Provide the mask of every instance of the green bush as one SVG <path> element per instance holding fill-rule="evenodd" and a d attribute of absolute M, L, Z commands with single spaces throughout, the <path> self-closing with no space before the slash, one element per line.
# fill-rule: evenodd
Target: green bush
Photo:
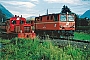
<path fill-rule="evenodd" d="M 3 47 L 2 48 L 0 51 L 1 51 L 0 55 L 1 55 L 0 59 L 3 60 L 43 60 L 41 59 L 46 60 L 85 60 L 85 57 L 87 57 L 87 56 L 89 53 L 88 54 L 86 53 L 83 54 L 83 51 L 78 48 L 73 47 L 70 45 L 67 46 L 63 48 L 58 48 L 58 46 L 54 46 L 50 40 L 46 40 L 43 42 L 44 41 L 40 42 L 41 41 L 37 38 L 33 40 L 29 39 L 24 39 L 15 38 L 11 39 L 8 43 L 10 44 L 7 44 Z M 84 55 L 84 58 L 81 57 L 83 57 Z M 89 56 L 88 58 L 90 58 Z"/>

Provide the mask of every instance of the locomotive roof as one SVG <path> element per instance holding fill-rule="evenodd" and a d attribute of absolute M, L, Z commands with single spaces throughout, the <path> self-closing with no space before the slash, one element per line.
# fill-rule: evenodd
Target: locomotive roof
<path fill-rule="evenodd" d="M 14 19 L 17 20 L 15 19 L 19 18 L 24 20 L 26 18 L 22 17 L 21 17 L 13 17 L 9 19 Z"/>
<path fill-rule="evenodd" d="M 42 15 L 38 17 L 49 16 L 54 15 L 63 14 L 67 14 L 65 13 L 51 13 L 53 14 Z M 67 13 L 70 14 L 76 14 L 74 13 L 70 12 L 72 13 Z"/>
<path fill-rule="evenodd" d="M 50 15 L 48 16 L 52 15 L 56 15 L 61 13 L 51 13 L 53 14 L 41 15 L 43 16 L 47 16 Z"/>

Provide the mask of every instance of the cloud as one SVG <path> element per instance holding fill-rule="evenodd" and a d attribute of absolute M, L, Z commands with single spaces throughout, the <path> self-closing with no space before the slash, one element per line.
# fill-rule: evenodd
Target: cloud
<path fill-rule="evenodd" d="M 84 4 L 86 4 L 86 2 L 84 2 L 81 0 L 43 0 L 49 3 L 59 3 L 70 4 L 77 5 L 81 5 L 81 3 Z"/>
<path fill-rule="evenodd" d="M 14 15 L 21 16 L 21 15 L 26 18 L 32 16 L 36 16 L 36 14 L 30 13 L 22 13 L 18 11 L 10 10 Z"/>
<path fill-rule="evenodd" d="M 90 2 L 88 2 L 80 0 L 0 0 L 0 3 L 8 10 L 13 14 L 15 15 L 19 15 L 20 16 L 21 15 L 25 17 L 31 16 L 35 16 L 41 14 L 39 15 L 45 14 L 47 7 L 49 9 L 49 13 L 54 13 L 60 11 L 63 6 L 63 5 L 67 5 L 71 10 L 77 13 L 81 13 L 79 12 L 83 13 L 82 12 L 87 10 L 89 8 L 90 4 Z"/>
<path fill-rule="evenodd" d="M 75 1 L 79 1 L 77 0 L 43 0 L 46 1 L 49 3 L 73 3 Z"/>
<path fill-rule="evenodd" d="M 2 3 L 4 3 L 16 6 L 18 7 L 19 6 L 28 7 L 26 8 L 31 8 L 35 6 L 36 5 L 30 2 L 26 2 L 18 1 L 7 1 L 9 2 L 5 1 Z"/>
<path fill-rule="evenodd" d="M 21 15 L 21 13 L 17 11 L 11 10 L 9 11 L 15 15 Z"/>
<path fill-rule="evenodd" d="M 16 15 L 24 15 L 22 16 L 27 17 L 31 15 L 30 12 L 32 11 L 36 11 L 32 9 L 34 8 L 33 7 L 37 6 L 36 5 L 29 1 L 30 2 L 22 1 L 1 1 L 1 4 L 8 10 L 13 14 Z"/>
<path fill-rule="evenodd" d="M 38 4 L 39 2 L 39 0 L 31 0 L 29 1 L 35 4 Z"/>

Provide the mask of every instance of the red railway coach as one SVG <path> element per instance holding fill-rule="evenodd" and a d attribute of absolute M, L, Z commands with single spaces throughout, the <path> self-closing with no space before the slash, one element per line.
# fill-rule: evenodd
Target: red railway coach
<path fill-rule="evenodd" d="M 63 38 L 69 37 L 73 37 L 74 36 L 75 24 L 75 14 L 73 13 L 66 13 L 68 14 L 63 13 L 59 13 L 57 14 L 53 14 L 43 15 L 35 18 L 35 28 L 36 34 L 39 34 L 37 35 L 42 36 L 49 35 L 49 37 Z"/>

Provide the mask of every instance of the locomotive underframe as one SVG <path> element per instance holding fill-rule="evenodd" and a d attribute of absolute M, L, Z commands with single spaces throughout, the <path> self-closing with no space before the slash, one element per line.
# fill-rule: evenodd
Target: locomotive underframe
<path fill-rule="evenodd" d="M 44 38 L 42 37 L 47 38 L 45 37 L 49 36 L 49 38 L 60 38 L 69 39 L 73 39 L 74 35 L 74 30 L 36 30 L 35 32 L 39 37 Z"/>
<path fill-rule="evenodd" d="M 8 33 L 10 34 L 6 33 L 0 33 L 0 38 L 5 39 L 11 39 L 19 36 L 18 35 L 17 33 Z"/>

